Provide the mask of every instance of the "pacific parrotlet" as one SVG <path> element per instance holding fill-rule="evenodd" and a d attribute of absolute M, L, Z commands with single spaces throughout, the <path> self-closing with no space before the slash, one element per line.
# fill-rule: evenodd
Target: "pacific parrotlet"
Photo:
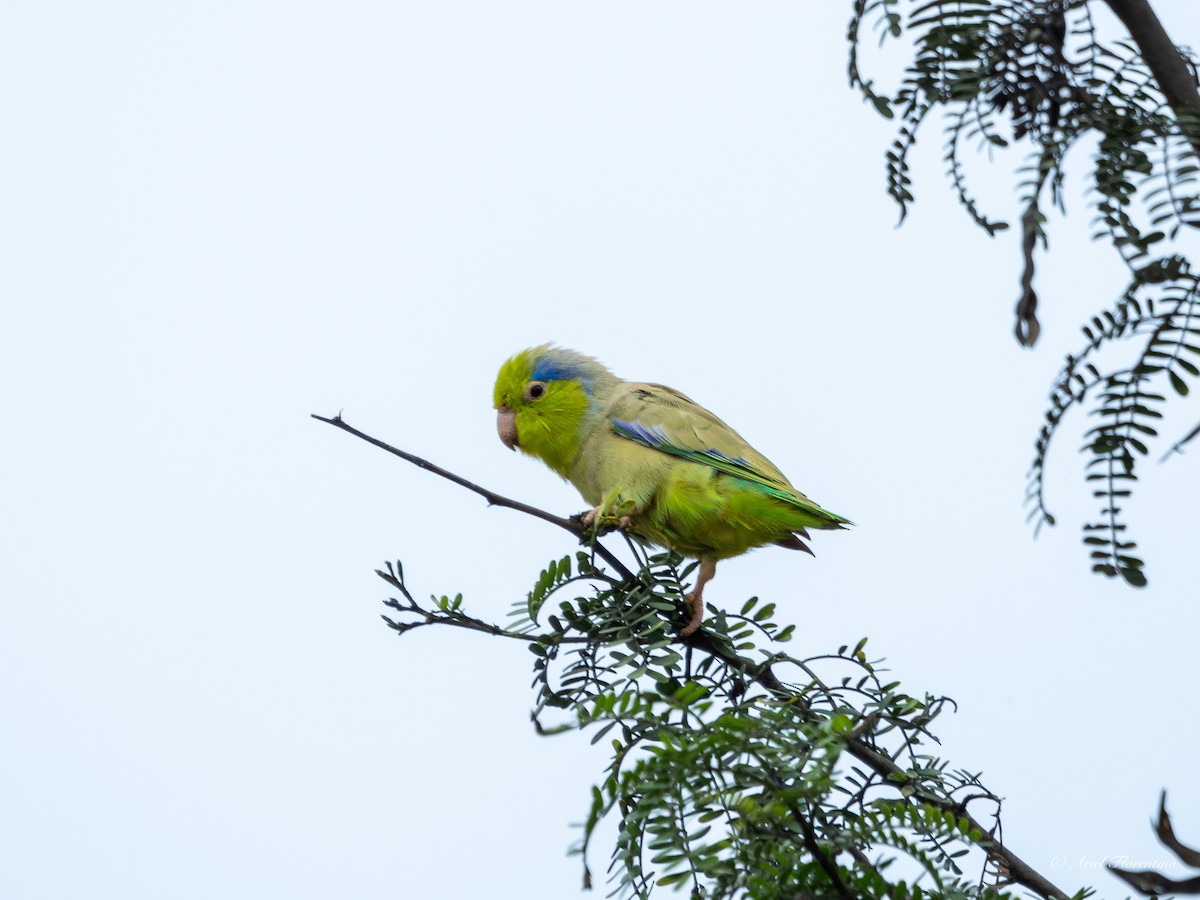
<path fill-rule="evenodd" d="M 505 445 L 538 458 L 577 488 L 592 508 L 583 518 L 586 526 L 606 517 L 639 538 L 699 560 L 697 585 L 686 597 L 692 616 L 681 635 L 694 634 L 703 619 L 702 591 L 715 574 L 716 562 L 768 544 L 812 552 L 801 539 L 809 537 L 807 529 L 840 529 L 852 523 L 816 504 L 794 488 L 781 471 L 718 417 L 676 390 L 661 385 L 621 380 L 594 358 L 547 343 L 516 354 L 501 366 L 493 391 L 499 437 Z"/>

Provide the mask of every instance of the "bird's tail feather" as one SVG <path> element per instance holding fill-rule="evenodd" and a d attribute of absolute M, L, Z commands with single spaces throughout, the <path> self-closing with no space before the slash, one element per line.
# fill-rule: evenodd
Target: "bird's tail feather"
<path fill-rule="evenodd" d="M 778 540 L 775 543 L 779 546 L 790 549 L 799 550 L 815 556 L 815 554 L 808 545 L 801 540 L 801 535 L 805 538 L 809 537 L 808 533 L 803 529 L 786 538 Z"/>

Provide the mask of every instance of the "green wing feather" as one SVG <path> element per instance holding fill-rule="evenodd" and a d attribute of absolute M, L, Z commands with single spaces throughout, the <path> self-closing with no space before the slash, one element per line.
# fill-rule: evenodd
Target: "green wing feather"
<path fill-rule="evenodd" d="M 626 383 L 623 390 L 606 411 L 614 433 L 618 436 L 666 454 L 708 467 L 742 480 L 761 492 L 812 515 L 822 523 L 821 527 L 836 528 L 850 521 L 821 507 L 796 490 L 779 470 L 722 420 L 681 393 L 661 385 Z"/>

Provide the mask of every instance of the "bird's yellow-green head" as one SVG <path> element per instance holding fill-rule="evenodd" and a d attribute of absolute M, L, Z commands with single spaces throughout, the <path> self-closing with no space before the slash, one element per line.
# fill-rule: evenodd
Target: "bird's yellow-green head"
<path fill-rule="evenodd" d="M 579 453 L 581 442 L 592 416 L 600 411 L 599 399 L 617 380 L 607 368 L 593 358 L 548 343 L 516 354 L 501 366 L 494 389 L 494 405 L 498 413 L 497 425 L 501 441 L 511 449 L 519 449 L 542 460 L 552 469 L 565 477 Z"/>

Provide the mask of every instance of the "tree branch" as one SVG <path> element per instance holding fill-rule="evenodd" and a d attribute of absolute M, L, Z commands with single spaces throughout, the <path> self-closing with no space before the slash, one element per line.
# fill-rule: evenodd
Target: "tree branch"
<path fill-rule="evenodd" d="M 1147 0 L 1107 0 L 1108 5 L 1122 22 L 1137 45 L 1141 56 L 1158 83 L 1166 100 L 1178 117 L 1192 118 L 1192 124 L 1185 123 L 1184 131 L 1196 152 L 1200 155 L 1200 132 L 1196 128 L 1196 122 L 1200 120 L 1200 92 L 1197 85 L 1196 74 L 1170 37 Z"/>
<path fill-rule="evenodd" d="M 971 827 L 987 837 L 984 847 L 991 857 L 1002 863 L 1011 881 L 1021 884 L 1049 900 L 1069 900 L 1068 896 L 1001 843 L 990 836 L 989 831 L 971 815 L 964 802 L 920 792 L 921 785 L 894 761 L 852 732 L 845 738 L 845 749 L 853 757 L 866 765 L 887 782 L 898 787 L 910 784 L 921 801 L 966 819 Z M 313 418 L 336 427 L 484 497 L 492 505 L 513 509 L 558 526 L 583 539 L 591 533 L 578 521 L 561 518 L 545 511 L 495 493 L 425 460 L 370 436 L 345 423 L 340 415 L 328 418 L 313 414 Z M 759 664 L 729 651 L 701 629 L 688 638 L 680 638 L 682 643 L 718 659 L 760 684 L 779 699 L 800 703 L 807 707 L 803 695 L 781 682 L 768 664 Z M 454 622 L 440 618 L 436 621 L 495 635 L 530 638 L 513 634 L 478 620 Z M 632 583 L 638 578 L 607 549 L 595 541 L 594 550 Z M 393 607 L 403 611 L 425 613 L 408 597 L 414 608 Z M 815 857 L 822 866 L 827 862 L 818 852 Z"/>
<path fill-rule="evenodd" d="M 1070 900 L 1070 898 L 1027 863 L 1001 843 L 990 836 L 989 830 L 976 820 L 963 803 L 939 797 L 932 797 L 920 792 L 919 787 L 907 773 L 890 758 L 880 753 L 859 738 L 852 738 L 846 741 L 846 750 L 859 761 L 866 764 L 889 783 L 899 785 L 912 784 L 921 799 L 932 806 L 952 812 L 959 818 L 965 818 L 973 829 L 988 837 L 983 845 L 989 856 L 1002 862 L 1010 880 L 1023 885 L 1043 897 L 1053 900 Z"/>
<path fill-rule="evenodd" d="M 563 518 L 543 510 L 500 495 L 408 452 L 395 447 L 358 430 L 344 421 L 340 414 L 331 418 L 311 414 L 313 418 L 336 427 L 384 450 L 484 497 L 490 505 L 512 509 L 558 526 L 572 533 L 582 540 L 589 536 L 589 531 L 577 520 Z M 791 697 L 794 693 L 775 676 L 768 664 L 760 665 L 727 651 L 701 630 L 693 634 L 685 643 L 726 663 L 778 696 Z M 597 542 L 593 545 L 596 552 L 628 581 L 636 581 L 636 576 L 607 548 Z"/>

